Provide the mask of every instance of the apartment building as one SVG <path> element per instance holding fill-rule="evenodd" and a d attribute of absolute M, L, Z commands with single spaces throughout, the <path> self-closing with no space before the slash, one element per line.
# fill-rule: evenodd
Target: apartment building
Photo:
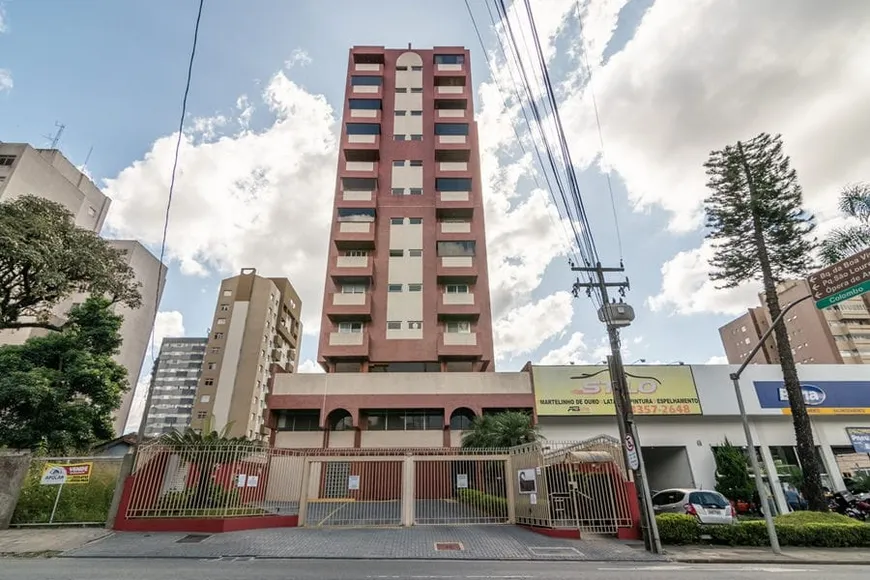
<path fill-rule="evenodd" d="M 469 51 L 461 47 L 439 47 L 424 50 L 360 46 L 350 49 L 324 299 L 318 359 L 327 372 L 493 371 L 493 344 L 477 129 L 473 114 Z"/>
<path fill-rule="evenodd" d="M 73 214 L 77 226 L 96 232 L 100 232 L 111 202 L 90 179 L 80 171 L 56 149 L 37 149 L 23 143 L 0 143 L 0 201 L 6 201 L 27 194 L 35 195 L 61 204 Z"/>
<path fill-rule="evenodd" d="M 168 337 L 163 339 L 156 363 L 156 371 L 153 379 L 152 396 L 145 424 L 144 437 L 156 437 L 174 430 L 182 431 L 190 425 L 195 397 L 208 340 L 208 338 Z"/>
<path fill-rule="evenodd" d="M 818 310 L 811 300 L 800 303 L 786 314 L 785 323 L 796 362 L 806 364 L 870 364 L 870 300 L 866 295 L 853 298 L 825 310 Z M 720 335 L 729 363 L 741 364 L 772 322 L 766 307 L 750 308 L 747 313 L 719 328 Z M 806 280 L 788 280 L 778 286 L 779 303 L 784 306 L 811 293 Z M 777 364 L 779 360 L 775 340 L 772 336 L 752 360 L 752 364 Z M 761 304 L 765 304 L 763 293 L 759 297 Z"/>
<path fill-rule="evenodd" d="M 273 373 L 292 373 L 297 369 L 302 330 L 300 297 L 286 278 L 270 278 L 259 276 L 254 268 L 246 268 L 239 275 L 222 280 L 193 407 L 192 428 L 201 429 L 206 425 L 219 432 L 228 425 L 230 436 L 264 440 L 269 433 L 264 417 L 270 377 Z"/>

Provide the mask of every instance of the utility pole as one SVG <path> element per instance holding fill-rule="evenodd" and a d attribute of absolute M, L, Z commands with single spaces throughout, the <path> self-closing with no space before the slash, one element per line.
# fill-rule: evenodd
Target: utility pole
<path fill-rule="evenodd" d="M 625 293 L 631 287 L 628 278 L 620 282 L 609 282 L 605 275 L 609 273 L 624 273 L 624 266 L 605 268 L 599 262 L 593 267 L 583 267 L 571 265 L 572 271 L 594 274 L 594 279 L 582 283 L 579 278 L 575 282 L 572 289 L 574 296 L 578 297 L 582 289 L 590 298 L 594 289 L 598 290 L 602 298 L 602 306 L 598 312 L 599 320 L 606 325 L 612 353 L 608 359 L 614 403 L 626 469 L 630 470 L 636 483 L 642 521 L 647 532 L 644 536 L 646 550 L 659 555 L 662 549 L 652 504 L 651 494 L 646 473 L 640 441 L 634 417 L 621 351 L 619 329 L 630 325 L 635 317 L 634 309 L 624 301 Z M 610 299 L 608 289 L 616 289 L 620 296 L 619 302 Z"/>

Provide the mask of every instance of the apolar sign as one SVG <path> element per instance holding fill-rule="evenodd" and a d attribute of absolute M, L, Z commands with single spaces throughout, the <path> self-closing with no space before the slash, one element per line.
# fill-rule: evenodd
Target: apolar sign
<path fill-rule="evenodd" d="M 853 297 L 859 296 L 870 291 L 870 247 L 833 265 L 816 272 L 808 277 L 807 281 L 817 308 L 822 309 L 829 307 Z"/>

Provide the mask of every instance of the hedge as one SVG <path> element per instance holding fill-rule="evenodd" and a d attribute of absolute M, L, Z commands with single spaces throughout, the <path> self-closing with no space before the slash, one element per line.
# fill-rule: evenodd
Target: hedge
<path fill-rule="evenodd" d="M 477 509 L 495 517 L 507 517 L 508 511 L 508 507 L 506 498 L 492 495 L 484 493 L 478 490 L 470 489 L 460 489 L 458 492 L 458 498 L 460 502 L 468 504 Z"/>
<path fill-rule="evenodd" d="M 799 512 L 775 517 L 775 524 L 780 544 L 784 546 L 807 546 L 827 548 L 870 547 L 870 526 L 838 514 L 805 512 Z M 769 545 L 765 520 L 739 521 L 732 525 L 701 525 L 694 516 L 679 514 L 660 514 L 656 518 L 662 543 L 674 545 L 700 543 L 704 541 L 713 544 L 735 546 L 765 546 Z"/>

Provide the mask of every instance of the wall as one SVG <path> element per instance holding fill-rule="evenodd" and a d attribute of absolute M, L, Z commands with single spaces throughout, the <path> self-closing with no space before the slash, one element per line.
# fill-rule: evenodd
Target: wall
<path fill-rule="evenodd" d="M 31 456 L 29 452 L 0 452 L 0 530 L 7 529 L 12 518 L 19 496 L 22 485 L 30 466 Z"/>
<path fill-rule="evenodd" d="M 501 373 L 450 372 L 452 373 L 344 373 L 322 374 L 280 374 L 275 376 L 272 387 L 272 395 L 328 395 L 332 396 L 345 395 L 435 395 L 458 394 L 524 394 L 531 395 L 531 385 L 528 372 Z"/>

